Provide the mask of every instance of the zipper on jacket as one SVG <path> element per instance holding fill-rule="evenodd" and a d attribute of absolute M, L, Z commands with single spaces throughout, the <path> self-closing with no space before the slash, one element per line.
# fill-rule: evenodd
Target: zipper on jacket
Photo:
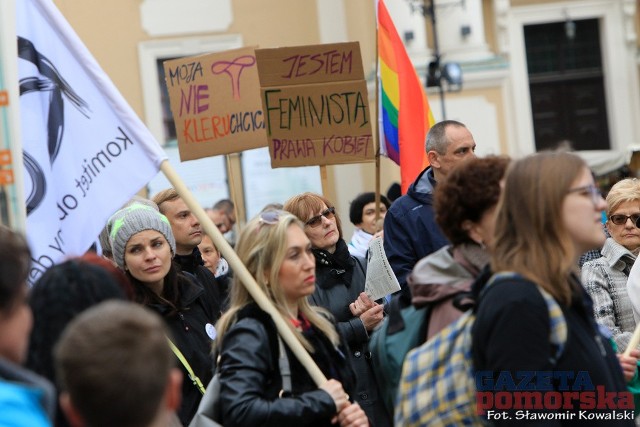
<path fill-rule="evenodd" d="M 189 331 L 189 326 L 185 319 L 184 315 L 180 312 L 178 312 L 178 316 L 179 316 L 182 322 L 183 326 L 185 330 L 185 331 Z"/>

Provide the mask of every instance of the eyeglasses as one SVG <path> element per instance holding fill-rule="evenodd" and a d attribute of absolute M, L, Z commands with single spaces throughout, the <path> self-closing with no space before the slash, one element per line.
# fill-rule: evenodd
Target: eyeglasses
<path fill-rule="evenodd" d="M 305 225 L 314 228 L 318 226 L 322 223 L 322 217 L 326 217 L 329 221 L 335 217 L 335 209 L 334 207 L 330 207 L 318 215 L 317 215 L 311 218 L 305 222 Z"/>
<path fill-rule="evenodd" d="M 629 216 L 627 215 L 618 214 L 614 214 L 609 217 L 609 219 L 613 224 L 618 225 L 622 225 L 626 224 L 627 220 L 630 219 L 634 225 L 637 224 L 637 223 L 640 218 L 640 214 L 633 214 Z"/>
<path fill-rule="evenodd" d="M 591 197 L 592 202 L 595 206 L 602 200 L 602 195 L 599 189 L 594 184 L 588 185 L 567 190 L 567 193 L 578 193 L 587 196 Z"/>

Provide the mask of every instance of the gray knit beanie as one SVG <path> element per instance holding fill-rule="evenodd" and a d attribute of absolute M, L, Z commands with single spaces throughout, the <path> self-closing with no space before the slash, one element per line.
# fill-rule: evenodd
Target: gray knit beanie
<path fill-rule="evenodd" d="M 176 245 L 169 220 L 154 208 L 144 204 L 135 203 L 118 211 L 109 219 L 107 227 L 110 230 L 109 237 L 113 254 L 113 258 L 120 268 L 124 269 L 125 265 L 124 258 L 126 245 L 131 237 L 137 233 L 146 230 L 154 230 L 159 232 L 164 235 L 170 246 L 173 256 L 176 252 Z"/>
<path fill-rule="evenodd" d="M 103 252 L 103 255 L 110 255 L 111 259 L 113 257 L 113 253 L 111 247 L 110 236 L 110 232 L 111 222 L 107 220 L 107 223 L 100 233 L 99 236 L 99 242 Z M 141 204 L 146 205 L 158 211 L 160 211 L 158 207 L 154 202 L 150 200 L 137 195 L 135 195 L 121 208 L 123 209 L 130 206 L 134 204 Z"/>

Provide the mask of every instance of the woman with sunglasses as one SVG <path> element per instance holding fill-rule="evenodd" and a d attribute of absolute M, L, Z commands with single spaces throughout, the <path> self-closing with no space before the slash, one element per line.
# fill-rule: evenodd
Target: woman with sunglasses
<path fill-rule="evenodd" d="M 226 427 L 243 426 L 330 426 L 335 420 L 343 427 L 368 426 L 367 417 L 358 404 L 349 402 L 349 396 L 353 396 L 354 374 L 344 354 L 345 348 L 328 314 L 323 309 L 311 306 L 307 299 L 315 290 L 315 260 L 311 252 L 311 245 L 303 230 L 303 224 L 291 214 L 283 211 L 266 211 L 250 221 L 241 231 L 236 247 L 237 254 L 257 283 L 283 317 L 289 320 L 288 325 L 329 380 L 318 388 L 302 365 L 280 338 L 272 318 L 259 307 L 243 285 L 235 277 L 230 296 L 230 306 L 217 324 L 218 334 L 217 344 L 220 356 L 218 367 L 220 386 L 220 423 Z M 285 386 L 285 372 L 280 370 L 282 355 L 288 360 L 290 387 Z"/>
<path fill-rule="evenodd" d="M 595 318 L 598 323 L 604 325 L 611 331 L 619 352 L 623 352 L 627 347 L 636 326 L 633 314 L 632 304 L 627 289 L 627 282 L 633 265 L 640 250 L 640 229 L 635 225 L 640 216 L 640 180 L 628 178 L 618 182 L 612 187 L 607 196 L 607 218 L 606 227 L 611 237 L 607 238 L 601 250 L 601 257 L 587 262 L 582 266 L 582 282 L 593 300 Z"/>
<path fill-rule="evenodd" d="M 490 419 L 494 425 L 546 425 L 633 426 L 633 399 L 626 389 L 621 365 L 601 328 L 595 322 L 592 304 L 577 275 L 577 260 L 582 253 L 601 246 L 605 239 L 601 224 L 601 211 L 607 207 L 595 184 L 590 170 L 580 157 L 566 152 L 546 152 L 529 156 L 511 163 L 506 173 L 504 186 L 498 206 L 491 258 L 492 271 L 507 274 L 481 290 L 472 331 L 472 359 L 478 385 L 483 389 L 485 409 L 502 409 L 505 416 Z M 530 391 L 530 399 L 539 398 L 539 408 L 534 410 L 533 399 L 518 408 L 515 396 L 523 390 Z M 611 418 L 617 413 L 631 419 Z M 506 395 L 511 403 L 501 406 Z"/>
<path fill-rule="evenodd" d="M 304 223 L 304 230 L 311 243 L 312 251 L 316 261 L 316 289 L 309 300 L 314 304 L 329 310 L 336 320 L 339 332 L 344 336 L 349 345 L 349 355 L 357 377 L 357 391 L 354 397 L 366 413 L 373 426 L 392 426 L 391 416 L 381 402 L 378 386 L 371 363 L 372 355 L 368 347 L 369 333 L 383 320 L 383 305 L 370 300 L 364 292 L 366 275 L 366 260 L 350 255 L 346 242 L 343 240 L 340 220 L 332 203 L 321 195 L 307 192 L 293 197 L 284 204 L 284 209 L 294 214 Z"/>

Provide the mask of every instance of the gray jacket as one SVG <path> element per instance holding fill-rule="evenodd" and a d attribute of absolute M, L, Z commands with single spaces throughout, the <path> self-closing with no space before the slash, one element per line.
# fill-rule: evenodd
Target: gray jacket
<path fill-rule="evenodd" d="M 581 275 L 582 283 L 593 301 L 594 315 L 597 323 L 606 327 L 611 331 L 619 352 L 623 352 L 626 348 L 635 329 L 636 323 L 634 319 L 632 306 L 627 289 L 627 281 L 636 256 L 619 244 L 612 238 L 608 238 L 601 251 L 602 257 L 587 262 L 583 265 Z"/>

